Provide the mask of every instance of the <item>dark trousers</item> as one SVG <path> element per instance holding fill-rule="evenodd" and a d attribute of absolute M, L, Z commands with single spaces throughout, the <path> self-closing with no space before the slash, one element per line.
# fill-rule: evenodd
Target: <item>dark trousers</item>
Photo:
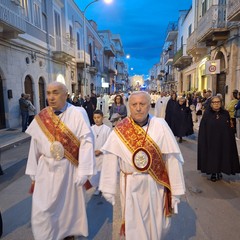
<path fill-rule="evenodd" d="M 28 121 L 29 115 L 28 111 L 21 111 L 22 119 L 22 132 L 25 132 L 27 128 L 28 124 Z"/>
<path fill-rule="evenodd" d="M 33 115 L 29 115 L 28 120 L 28 125 L 30 125 L 33 120 L 35 116 Z"/>

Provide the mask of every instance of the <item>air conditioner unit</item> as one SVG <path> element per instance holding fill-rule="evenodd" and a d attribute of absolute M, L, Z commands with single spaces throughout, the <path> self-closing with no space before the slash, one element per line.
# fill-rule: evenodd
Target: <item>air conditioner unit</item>
<path fill-rule="evenodd" d="M 10 1 L 19 6 L 21 5 L 21 4 L 20 0 L 12 0 Z"/>

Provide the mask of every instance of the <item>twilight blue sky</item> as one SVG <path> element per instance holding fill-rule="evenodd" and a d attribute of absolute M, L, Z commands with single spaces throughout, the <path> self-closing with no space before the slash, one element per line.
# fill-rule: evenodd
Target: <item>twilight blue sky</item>
<path fill-rule="evenodd" d="M 109 30 L 114 34 L 120 34 L 124 49 L 125 55 L 130 54 L 131 58 L 127 60 L 129 66 L 129 75 L 131 76 L 135 74 L 140 75 L 144 74 L 145 76 L 149 73 L 149 69 L 156 63 L 158 63 L 166 35 L 166 30 L 169 22 L 178 21 L 179 10 L 187 10 L 191 7 L 192 0 L 115 0 L 109 5 L 105 4 L 103 0 L 99 0 L 88 7 L 85 14 L 88 19 L 94 20 L 97 24 L 99 30 Z M 91 0 L 75 0 L 82 11 L 87 4 L 91 2 Z"/>

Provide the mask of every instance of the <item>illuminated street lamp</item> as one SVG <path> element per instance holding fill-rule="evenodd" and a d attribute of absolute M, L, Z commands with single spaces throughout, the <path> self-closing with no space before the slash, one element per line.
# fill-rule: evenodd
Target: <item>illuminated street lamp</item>
<path fill-rule="evenodd" d="M 83 36 L 84 52 L 84 65 L 83 72 L 84 88 L 84 96 L 88 95 L 87 94 L 87 86 L 86 82 L 87 84 L 86 73 L 86 39 L 87 41 L 85 34 L 86 36 L 86 19 L 85 14 L 88 7 L 94 3 L 99 1 L 101 0 L 95 0 L 93 1 L 86 5 L 86 6 L 83 11 Z M 109 4 L 113 1 L 111 0 L 104 0 L 105 3 Z"/>

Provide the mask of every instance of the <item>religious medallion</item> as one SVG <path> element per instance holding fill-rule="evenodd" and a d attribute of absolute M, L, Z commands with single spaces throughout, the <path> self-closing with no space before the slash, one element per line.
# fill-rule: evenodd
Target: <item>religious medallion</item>
<path fill-rule="evenodd" d="M 134 151 L 132 159 L 134 167 L 139 171 L 144 172 L 145 172 L 150 168 L 152 161 L 152 159 L 150 153 L 145 149 L 141 147 L 139 148 L 138 148 Z"/>
<path fill-rule="evenodd" d="M 61 160 L 64 156 L 64 148 L 61 142 L 57 141 L 55 141 L 51 143 L 50 150 L 51 153 L 53 158 L 56 160 Z"/>

